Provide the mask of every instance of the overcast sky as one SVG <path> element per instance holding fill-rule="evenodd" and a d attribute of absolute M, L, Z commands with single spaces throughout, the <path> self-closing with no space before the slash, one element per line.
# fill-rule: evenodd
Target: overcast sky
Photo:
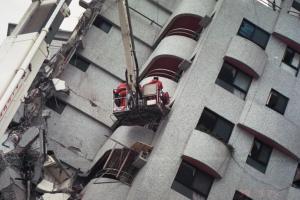
<path fill-rule="evenodd" d="M 0 0 L 0 44 L 5 39 L 7 31 L 7 27 L 8 23 L 18 23 L 21 18 L 31 4 L 31 0 Z M 63 23 L 61 27 L 61 29 L 66 30 L 72 30 L 75 26 L 84 9 L 79 6 L 78 4 L 79 0 L 72 0 L 72 2 L 70 6 L 71 14 Z"/>

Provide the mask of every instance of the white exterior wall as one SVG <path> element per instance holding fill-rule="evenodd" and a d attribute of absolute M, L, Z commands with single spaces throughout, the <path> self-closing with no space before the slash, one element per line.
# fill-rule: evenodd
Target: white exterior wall
<path fill-rule="evenodd" d="M 278 13 L 253 0 L 218 0 L 213 10 L 210 6 L 206 14 L 216 11 L 211 24 L 203 31 L 196 47 L 196 56 L 191 66 L 183 75 L 177 86 L 176 99 L 169 114 L 162 121 L 156 133 L 152 144 L 154 148 L 146 165 L 140 170 L 128 192 L 120 189 L 121 199 L 134 200 L 162 200 L 169 199 L 184 200 L 188 199 L 170 188 L 172 184 L 189 140 L 205 106 L 237 125 L 246 106 L 246 102 L 253 102 L 261 106 L 265 106 L 271 87 L 279 91 L 290 99 L 282 121 L 287 120 L 296 127 L 300 126 L 299 102 L 300 94 L 297 90 L 300 86 L 299 77 L 294 77 L 280 68 L 280 64 L 285 51 L 286 45 L 271 35 L 266 51 L 265 66 L 255 65 L 254 70 L 258 71 L 259 76 L 253 80 L 245 101 L 215 84 L 215 81 L 222 66 L 223 60 L 232 39 L 237 33 L 243 18 L 247 19 L 270 33 L 274 32 L 274 27 L 278 26 Z M 298 161 L 274 147 L 265 175 L 245 163 L 252 146 L 254 135 L 236 125 L 228 142 L 235 148 L 234 154 L 220 171 L 221 178 L 215 179 L 207 200 L 232 200 L 235 191 L 238 190 L 246 194 L 254 200 L 281 200 L 289 198 L 294 200 L 297 193 L 290 189 Z M 101 108 L 109 110 L 109 100 L 112 90 L 124 76 L 125 64 L 123 57 L 120 31 L 118 27 L 116 8 L 112 1 L 108 1 L 104 15 L 115 24 L 111 31 L 107 34 L 95 27 L 91 28 L 86 38 L 86 48 L 79 53 L 93 63 L 85 74 L 74 68 L 68 68 L 63 75 L 69 85 L 80 94 L 89 98 L 95 97 Z M 151 54 L 154 40 L 162 30 L 145 19 L 138 15 L 132 14 L 134 31 L 136 38 L 137 55 L 141 66 L 145 63 L 150 63 L 155 54 Z M 97 115 L 93 108 L 87 109 L 87 105 L 77 100 L 72 101 L 70 97 L 64 100 L 98 121 L 99 125 L 92 125 L 98 128 L 100 135 L 95 134 L 90 138 L 99 137 L 99 152 L 105 151 L 101 147 L 106 140 L 101 135 L 112 132 L 107 128 L 113 125 L 109 120 L 108 113 L 103 112 Z M 200 160 L 212 168 L 219 169 L 220 161 L 211 162 L 200 158 L 207 152 L 208 156 L 211 151 L 207 146 L 190 142 L 194 146 L 195 152 L 192 151 L 193 147 L 189 146 L 188 150 Z M 152 0 L 145 0 L 138 2 L 133 0 L 135 9 L 143 9 L 150 18 L 154 17 Z M 166 10 L 156 6 L 159 16 L 158 20 L 166 28 L 168 22 L 172 20 Z M 275 135 L 287 134 L 284 142 L 278 141 L 288 149 L 292 145 L 293 151 L 298 147 L 293 141 L 289 141 L 289 132 L 283 134 L 281 130 L 272 129 Z M 159 1 L 159 4 L 169 10 L 176 9 L 175 2 L 180 6 L 180 1 L 174 1 L 174 5 L 170 5 L 170 1 Z M 103 199 L 109 196 L 109 191 L 104 190 L 100 184 L 90 190 L 91 194 L 97 190 L 102 191 Z M 285 0 L 282 12 L 286 12 L 292 0 Z M 174 52 L 183 50 L 175 45 L 170 45 L 170 51 Z M 268 121 L 270 127 L 277 124 L 276 117 Z M 210 148 L 218 149 L 219 142 L 211 142 Z M 90 124 L 83 123 L 82 127 L 85 131 Z M 114 186 L 114 192 L 118 194 L 118 186 Z M 255 127 L 257 129 L 265 131 L 264 127 Z M 201 151 L 201 156 L 198 156 L 197 151 Z M 215 0 L 200 0 L 204 2 Z M 79 111 L 76 117 L 82 115 Z M 297 137 L 294 131 L 292 137 Z M 238 47 L 232 50 L 238 51 Z M 257 122 L 256 126 L 262 126 Z"/>

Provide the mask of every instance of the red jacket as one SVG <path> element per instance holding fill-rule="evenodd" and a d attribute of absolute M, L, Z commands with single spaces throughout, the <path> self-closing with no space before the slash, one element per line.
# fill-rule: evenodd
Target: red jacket
<path fill-rule="evenodd" d="M 162 90 L 163 89 L 163 85 L 161 81 L 159 80 L 153 79 L 148 83 L 151 84 L 157 84 L 157 86 L 158 90 Z"/>
<path fill-rule="evenodd" d="M 116 94 L 118 94 L 122 97 L 125 97 L 127 94 L 127 83 L 120 83 L 117 88 L 118 89 L 114 90 L 115 95 Z"/>

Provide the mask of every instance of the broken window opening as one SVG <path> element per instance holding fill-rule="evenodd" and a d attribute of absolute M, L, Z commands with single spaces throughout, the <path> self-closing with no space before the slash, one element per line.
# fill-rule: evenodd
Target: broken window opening
<path fill-rule="evenodd" d="M 93 24 L 95 26 L 100 29 L 106 33 L 109 33 L 110 29 L 111 31 L 112 26 L 113 26 L 111 22 L 110 22 L 106 19 L 103 17 L 99 15 L 100 16 L 97 16 Z"/>
<path fill-rule="evenodd" d="M 54 96 L 53 96 L 47 100 L 45 104 L 46 106 L 59 114 L 62 114 L 67 104 Z"/>
<path fill-rule="evenodd" d="M 70 61 L 69 62 L 71 65 L 75 67 L 84 72 L 86 72 L 89 67 L 90 63 L 90 62 L 86 60 L 86 59 L 81 56 L 77 54 L 74 54 Z"/>

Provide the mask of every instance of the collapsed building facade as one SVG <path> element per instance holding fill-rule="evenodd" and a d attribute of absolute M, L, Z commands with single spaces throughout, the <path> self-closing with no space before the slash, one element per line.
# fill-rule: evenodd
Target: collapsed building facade
<path fill-rule="evenodd" d="M 118 200 L 163 199 L 254 200 L 258 199 L 269 200 L 295 200 L 300 198 L 298 166 L 300 155 L 300 146 L 298 100 L 300 36 L 299 16 L 300 4 L 297 0 L 274 1 L 254 0 L 171 0 L 128 0 L 134 42 L 140 73 L 140 84 L 145 85 L 154 77 L 159 77 L 171 98 L 168 105 L 169 113 L 142 126 L 135 120 L 128 126 L 114 116 L 113 89 L 125 79 L 125 60 L 117 4 L 114 0 L 87 2 L 81 1 L 81 5 L 87 9 L 73 33 L 60 38 L 58 28 L 51 27 L 53 32 L 45 40 L 51 53 L 47 53 L 46 43 L 42 50 L 45 60 L 29 89 L 29 93 L 19 97 L 20 107 L 10 123 L 3 138 L 0 180 L 1 199 L 43 198 L 48 199 L 105 199 Z M 19 24 L 8 39 L 21 41 L 28 33 L 38 31 L 45 25 L 29 20 L 33 27 Z M 42 1 L 34 1 L 29 11 L 43 15 L 46 9 L 50 14 L 58 4 L 49 0 L 49 5 Z M 50 47 L 63 44 L 58 52 Z M 41 12 L 34 12 L 35 4 L 39 4 Z M 61 24 L 62 18 L 55 22 Z M 44 22 L 49 19 L 40 19 Z"/>

